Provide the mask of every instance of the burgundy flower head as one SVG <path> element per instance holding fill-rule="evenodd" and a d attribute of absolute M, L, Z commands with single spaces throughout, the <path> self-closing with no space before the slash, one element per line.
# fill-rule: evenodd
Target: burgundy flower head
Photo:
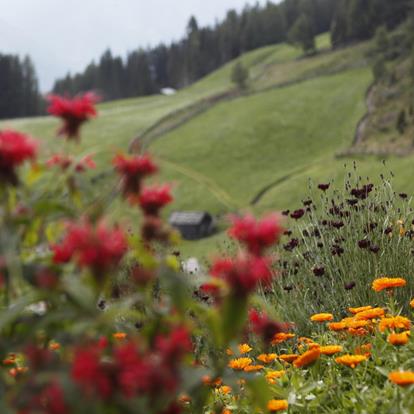
<path fill-rule="evenodd" d="M 79 95 L 71 99 L 55 95 L 49 95 L 47 98 L 49 102 L 48 113 L 62 119 L 63 123 L 62 127 L 58 131 L 58 135 L 62 135 L 69 139 L 79 139 L 79 133 L 81 125 L 97 115 L 95 104 L 99 102 L 100 99 L 95 94 L 90 92 L 83 95 Z"/>

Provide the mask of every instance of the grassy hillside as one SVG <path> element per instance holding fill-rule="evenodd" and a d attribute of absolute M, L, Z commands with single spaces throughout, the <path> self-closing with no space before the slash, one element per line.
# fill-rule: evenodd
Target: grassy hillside
<path fill-rule="evenodd" d="M 300 50 L 287 45 L 270 46 L 245 54 L 240 58 L 250 71 L 250 88 L 247 94 L 230 96 L 223 100 L 213 98 L 233 89 L 230 80 L 232 62 L 193 85 L 172 96 L 156 96 L 105 103 L 99 106 L 100 117 L 85 128 L 81 145 L 75 150 L 79 153 L 95 153 L 99 172 L 107 170 L 114 152 L 127 149 L 132 139 L 143 134 L 150 128 L 167 120 L 165 133 L 148 141 L 150 151 L 154 153 L 162 167 L 160 179 L 175 183 L 176 209 L 204 209 L 222 217 L 231 212 L 249 209 L 259 213 L 270 210 L 296 207 L 305 194 L 308 176 L 318 182 L 342 178 L 344 160 L 334 157 L 351 145 L 356 125 L 366 111 L 365 94 L 373 78 L 365 56 L 371 45 L 366 43 L 335 51 L 329 51 L 329 37 L 324 35 L 318 38 L 319 53 L 311 57 L 302 57 Z M 8 126 L 30 133 L 43 140 L 44 155 L 54 151 L 59 140 L 53 136 L 57 125 L 55 120 L 45 118 L 6 121 L 0 124 L 1 128 Z M 206 240 L 183 244 L 184 253 L 199 255 L 207 253 L 223 238 L 220 234 Z M 401 186 L 408 182 L 408 175 L 402 166 L 409 163 L 408 159 L 390 161 Z M 381 171 L 381 161 L 371 157 L 361 159 L 361 171 L 373 174 Z M 113 204 L 110 208 L 116 217 L 134 218 L 135 213 Z M 111 183 L 104 178 L 96 189 L 98 194 Z M 203 99 L 206 103 L 200 111 L 192 111 Z M 185 119 L 183 113 L 190 114 Z"/>

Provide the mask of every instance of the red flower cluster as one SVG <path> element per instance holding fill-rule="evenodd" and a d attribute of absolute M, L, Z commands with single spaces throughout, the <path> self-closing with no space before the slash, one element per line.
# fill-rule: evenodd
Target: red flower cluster
<path fill-rule="evenodd" d="M 143 353 L 136 344 L 131 341 L 124 343 L 114 350 L 112 357 L 103 358 L 103 351 L 102 347 L 93 346 L 81 349 L 76 352 L 72 368 L 72 378 L 78 384 L 91 396 L 96 394 L 103 399 L 107 400 L 119 392 L 127 398 L 146 395 L 151 398 L 159 398 L 166 393 L 170 395 L 176 390 L 179 382 L 179 374 L 178 369 L 184 355 L 191 351 L 192 347 L 188 332 L 185 328 L 179 327 L 174 330 L 167 336 L 160 336 L 155 339 L 155 344 L 152 350 Z"/>
<path fill-rule="evenodd" d="M 63 171 L 69 168 L 74 162 L 73 158 L 69 156 L 62 154 L 54 154 L 50 159 L 46 161 L 46 165 L 49 167 L 57 166 Z M 86 155 L 79 161 L 75 165 L 75 171 L 80 173 L 85 171 L 88 169 L 96 169 L 96 164 L 93 159 L 91 155 Z"/>
<path fill-rule="evenodd" d="M 155 185 L 153 186 L 144 187 L 141 192 L 139 198 L 139 204 L 145 215 L 152 216 L 159 216 L 159 210 L 168 204 L 173 200 L 170 190 L 170 186 L 166 185 L 158 186 Z"/>
<path fill-rule="evenodd" d="M 285 332 L 288 330 L 289 324 L 285 323 L 281 323 L 276 321 L 271 320 L 266 313 L 260 313 L 254 309 L 249 310 L 249 319 L 253 332 L 257 335 L 261 337 L 265 343 L 269 343 L 273 339 L 274 335 L 281 332 Z"/>
<path fill-rule="evenodd" d="M 135 198 L 139 196 L 141 188 L 142 179 L 147 176 L 151 175 L 158 171 L 158 168 L 149 155 L 136 155 L 131 157 L 127 157 L 121 154 L 114 157 L 113 163 L 116 170 L 122 177 L 123 193 L 125 197 L 131 197 Z"/>
<path fill-rule="evenodd" d="M 232 218 L 233 224 L 229 231 L 230 236 L 245 244 L 250 253 L 256 255 L 260 255 L 268 247 L 279 241 L 280 238 L 283 233 L 283 228 L 280 223 L 280 217 L 276 214 L 271 214 L 257 221 L 252 215 L 247 215 L 243 217 L 236 217 Z"/>
<path fill-rule="evenodd" d="M 102 276 L 105 272 L 113 267 L 121 260 L 127 249 L 127 243 L 126 236 L 120 228 L 108 228 L 102 220 L 95 226 L 87 220 L 82 220 L 80 223 L 69 223 L 67 233 L 61 244 L 51 246 L 54 253 L 53 259 L 55 263 L 65 263 L 74 258 L 80 267 L 89 267 L 97 277 Z"/>
<path fill-rule="evenodd" d="M 37 150 L 37 143 L 30 137 L 21 133 L 11 130 L 7 130 L 3 131 L 0 131 L 0 178 L 13 185 L 18 185 L 18 178 L 15 171 L 16 167 L 20 166 L 24 161 L 35 158 Z"/>
<path fill-rule="evenodd" d="M 256 289 L 259 284 L 268 285 L 272 279 L 272 273 L 270 267 L 270 261 L 266 258 L 253 256 L 247 255 L 249 256 L 240 256 L 234 259 L 229 258 L 219 259 L 214 262 L 210 272 L 212 276 L 225 280 L 231 288 L 233 293 L 237 296 L 244 297 Z"/>
<path fill-rule="evenodd" d="M 95 105 L 100 100 L 94 93 L 85 93 L 87 94 L 77 96 L 72 99 L 62 97 L 54 95 L 49 95 L 48 99 L 50 104 L 47 110 L 50 114 L 60 118 L 63 120 L 63 125 L 58 132 L 58 135 L 66 136 L 69 140 L 70 138 L 79 139 L 79 131 L 82 124 L 97 115 Z"/>

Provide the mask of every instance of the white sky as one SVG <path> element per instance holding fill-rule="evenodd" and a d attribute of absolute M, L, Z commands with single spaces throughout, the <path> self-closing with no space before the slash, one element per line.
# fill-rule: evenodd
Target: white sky
<path fill-rule="evenodd" d="M 167 42 L 181 38 L 190 16 L 195 15 L 200 25 L 208 25 L 223 17 L 230 8 L 241 10 L 247 2 L 253 3 L 254 0 L 42 0 L 0 0 L 0 53 L 30 54 L 35 64 L 42 92 L 49 90 L 56 78 L 64 76 L 68 71 L 73 72 L 82 70 L 93 59 L 97 60 L 105 49 L 109 47 L 115 54 L 124 56 L 129 51 L 140 47 L 153 46 L 160 42 Z M 267 0 L 257 0 L 261 5 Z"/>

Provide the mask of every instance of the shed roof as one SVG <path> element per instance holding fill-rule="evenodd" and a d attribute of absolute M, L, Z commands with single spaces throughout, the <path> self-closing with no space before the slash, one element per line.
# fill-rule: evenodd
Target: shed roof
<path fill-rule="evenodd" d="M 197 225 L 201 223 L 205 217 L 211 218 L 210 214 L 206 212 L 198 211 L 180 211 L 174 212 L 170 215 L 169 222 L 172 225 Z"/>

